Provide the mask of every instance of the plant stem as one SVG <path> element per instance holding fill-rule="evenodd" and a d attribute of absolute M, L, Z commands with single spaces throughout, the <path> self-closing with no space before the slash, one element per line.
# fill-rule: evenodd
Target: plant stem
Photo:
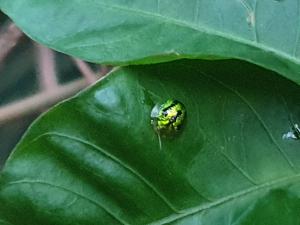
<path fill-rule="evenodd" d="M 5 58 L 15 46 L 23 34 L 16 26 L 16 25 L 11 22 L 10 22 L 0 35 L 0 65 Z"/>
<path fill-rule="evenodd" d="M 35 113 L 52 105 L 59 101 L 71 96 L 88 85 L 85 79 L 79 79 L 81 80 L 74 81 L 68 84 L 62 86 L 58 86 L 55 91 L 56 92 L 50 91 L 42 91 L 42 92 L 14 103 L 9 104 L 0 108 L 0 126 L 12 120 L 26 116 Z"/>
<path fill-rule="evenodd" d="M 93 70 L 90 68 L 88 64 L 81 60 L 74 58 L 72 58 L 72 59 L 79 70 L 89 84 L 90 84 L 94 83 L 97 79 L 97 77 Z"/>
<path fill-rule="evenodd" d="M 38 75 L 40 85 L 40 89 L 43 91 L 55 91 L 55 90 L 58 86 L 56 75 L 55 62 L 55 57 L 54 52 L 50 49 L 38 44 L 36 44 L 37 54 Z"/>

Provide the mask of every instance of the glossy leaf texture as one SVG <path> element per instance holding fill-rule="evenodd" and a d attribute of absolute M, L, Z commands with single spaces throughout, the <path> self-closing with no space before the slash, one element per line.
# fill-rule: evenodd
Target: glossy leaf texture
<path fill-rule="evenodd" d="M 300 42 L 300 4 L 297 0 L 233 0 L 229 1 L 219 0 L 149 0 L 145 1 L 135 0 L 71 0 L 67 1 L 55 0 L 0 0 L 0 9 L 6 13 L 32 38 L 59 51 L 85 59 L 92 62 L 120 65 L 131 64 L 146 64 L 173 60 L 183 58 L 199 58 L 203 59 L 232 58 L 242 59 L 262 66 L 271 70 L 275 71 L 300 84 Z"/>
<path fill-rule="evenodd" d="M 1 176 L 0 185 L 0 224 L 24 225 L 109 224 L 204 224 L 223 225 L 227 224 L 244 225 L 300 225 L 300 153 L 299 149 L 300 141 L 281 138 L 284 134 L 289 132 L 294 124 L 299 123 L 300 109 L 300 88 L 295 84 L 271 72 L 244 62 L 231 60 L 211 61 L 187 60 L 144 66 L 134 66 L 118 69 L 96 84 L 73 98 L 58 105 L 45 114 L 32 125 L 7 162 Z M 150 113 L 155 104 L 166 101 L 166 99 L 177 99 L 185 105 L 187 112 L 186 122 L 181 134 L 172 138 L 162 138 L 162 146 L 160 150 L 158 138 L 150 123 Z"/>

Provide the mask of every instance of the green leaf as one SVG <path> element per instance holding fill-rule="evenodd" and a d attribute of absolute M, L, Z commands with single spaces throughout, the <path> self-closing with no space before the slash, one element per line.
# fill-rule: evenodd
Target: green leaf
<path fill-rule="evenodd" d="M 217 0 L 211 1 L 189 0 L 149 0 L 145 1 L 119 0 L 74 0 L 70 1 L 54 0 L 0 0 L 0 8 L 6 13 L 32 38 L 59 51 L 94 62 L 112 64 L 146 64 L 167 61 L 182 58 L 202 58 L 206 59 L 227 58 L 233 58 L 242 59 L 260 65 L 277 72 L 300 84 L 300 45 L 299 41 L 300 25 L 300 2 L 293 0 L 280 1 L 276 0 L 261 1 L 255 0 L 235 0 L 231 1 Z"/>
<path fill-rule="evenodd" d="M 284 134 L 289 132 L 294 124 L 299 123 L 300 109 L 300 88 L 295 84 L 278 76 L 274 73 L 241 61 L 208 61 L 188 60 L 145 66 L 132 66 L 116 70 L 103 80 L 71 99 L 60 104 L 45 114 L 32 125 L 9 159 L 1 176 L 0 185 L 0 223 L 17 225 L 116 224 L 203 224 L 222 225 L 226 224 L 245 225 L 300 225 L 300 154 L 299 149 L 300 141 L 281 138 Z M 185 126 L 176 138 L 162 138 L 162 146 L 160 150 L 158 138 L 150 123 L 150 114 L 154 105 L 172 98 L 180 101 L 186 106 L 187 114 Z"/>

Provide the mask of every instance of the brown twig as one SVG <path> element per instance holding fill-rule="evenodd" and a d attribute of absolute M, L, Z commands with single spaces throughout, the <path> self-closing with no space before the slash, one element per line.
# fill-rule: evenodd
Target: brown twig
<path fill-rule="evenodd" d="M 36 43 L 37 55 L 38 74 L 39 76 L 40 89 L 43 91 L 55 91 L 55 90 L 58 86 L 57 78 L 56 75 L 55 56 L 54 52 L 50 49 Z"/>
<path fill-rule="evenodd" d="M 72 59 L 75 64 L 86 80 L 89 84 L 90 84 L 94 83 L 97 79 L 96 73 L 92 70 L 88 64 L 81 60 L 74 58 L 72 58 Z"/>
<path fill-rule="evenodd" d="M 28 98 L 18 101 L 20 102 L 11 103 L 7 105 L 0 108 L 0 126 L 12 120 L 26 116 L 32 114 L 48 107 L 56 103 L 61 100 L 73 95 L 75 93 L 82 89 L 88 85 L 85 79 L 80 79 L 82 80 L 75 81 L 63 86 L 58 86 L 55 91 L 56 92 L 51 92 L 45 91 Z"/>
<path fill-rule="evenodd" d="M 112 67 L 111 66 L 101 65 L 99 69 L 99 72 L 101 76 L 104 76 L 111 71 Z"/>
<path fill-rule="evenodd" d="M 11 22 L 7 25 L 7 27 L 0 36 L 0 65 L 5 58 L 15 46 L 23 34 L 16 26 L 16 25 Z"/>

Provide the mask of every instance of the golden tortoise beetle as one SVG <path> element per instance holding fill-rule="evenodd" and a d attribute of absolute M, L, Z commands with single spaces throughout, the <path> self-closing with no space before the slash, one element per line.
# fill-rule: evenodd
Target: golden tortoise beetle
<path fill-rule="evenodd" d="M 160 105 L 156 105 L 152 110 L 151 115 L 151 123 L 155 130 L 158 134 L 160 136 L 172 136 L 176 134 L 181 130 L 183 125 L 186 118 L 186 111 L 185 107 L 180 101 L 171 99 L 168 99 L 166 102 Z"/>

